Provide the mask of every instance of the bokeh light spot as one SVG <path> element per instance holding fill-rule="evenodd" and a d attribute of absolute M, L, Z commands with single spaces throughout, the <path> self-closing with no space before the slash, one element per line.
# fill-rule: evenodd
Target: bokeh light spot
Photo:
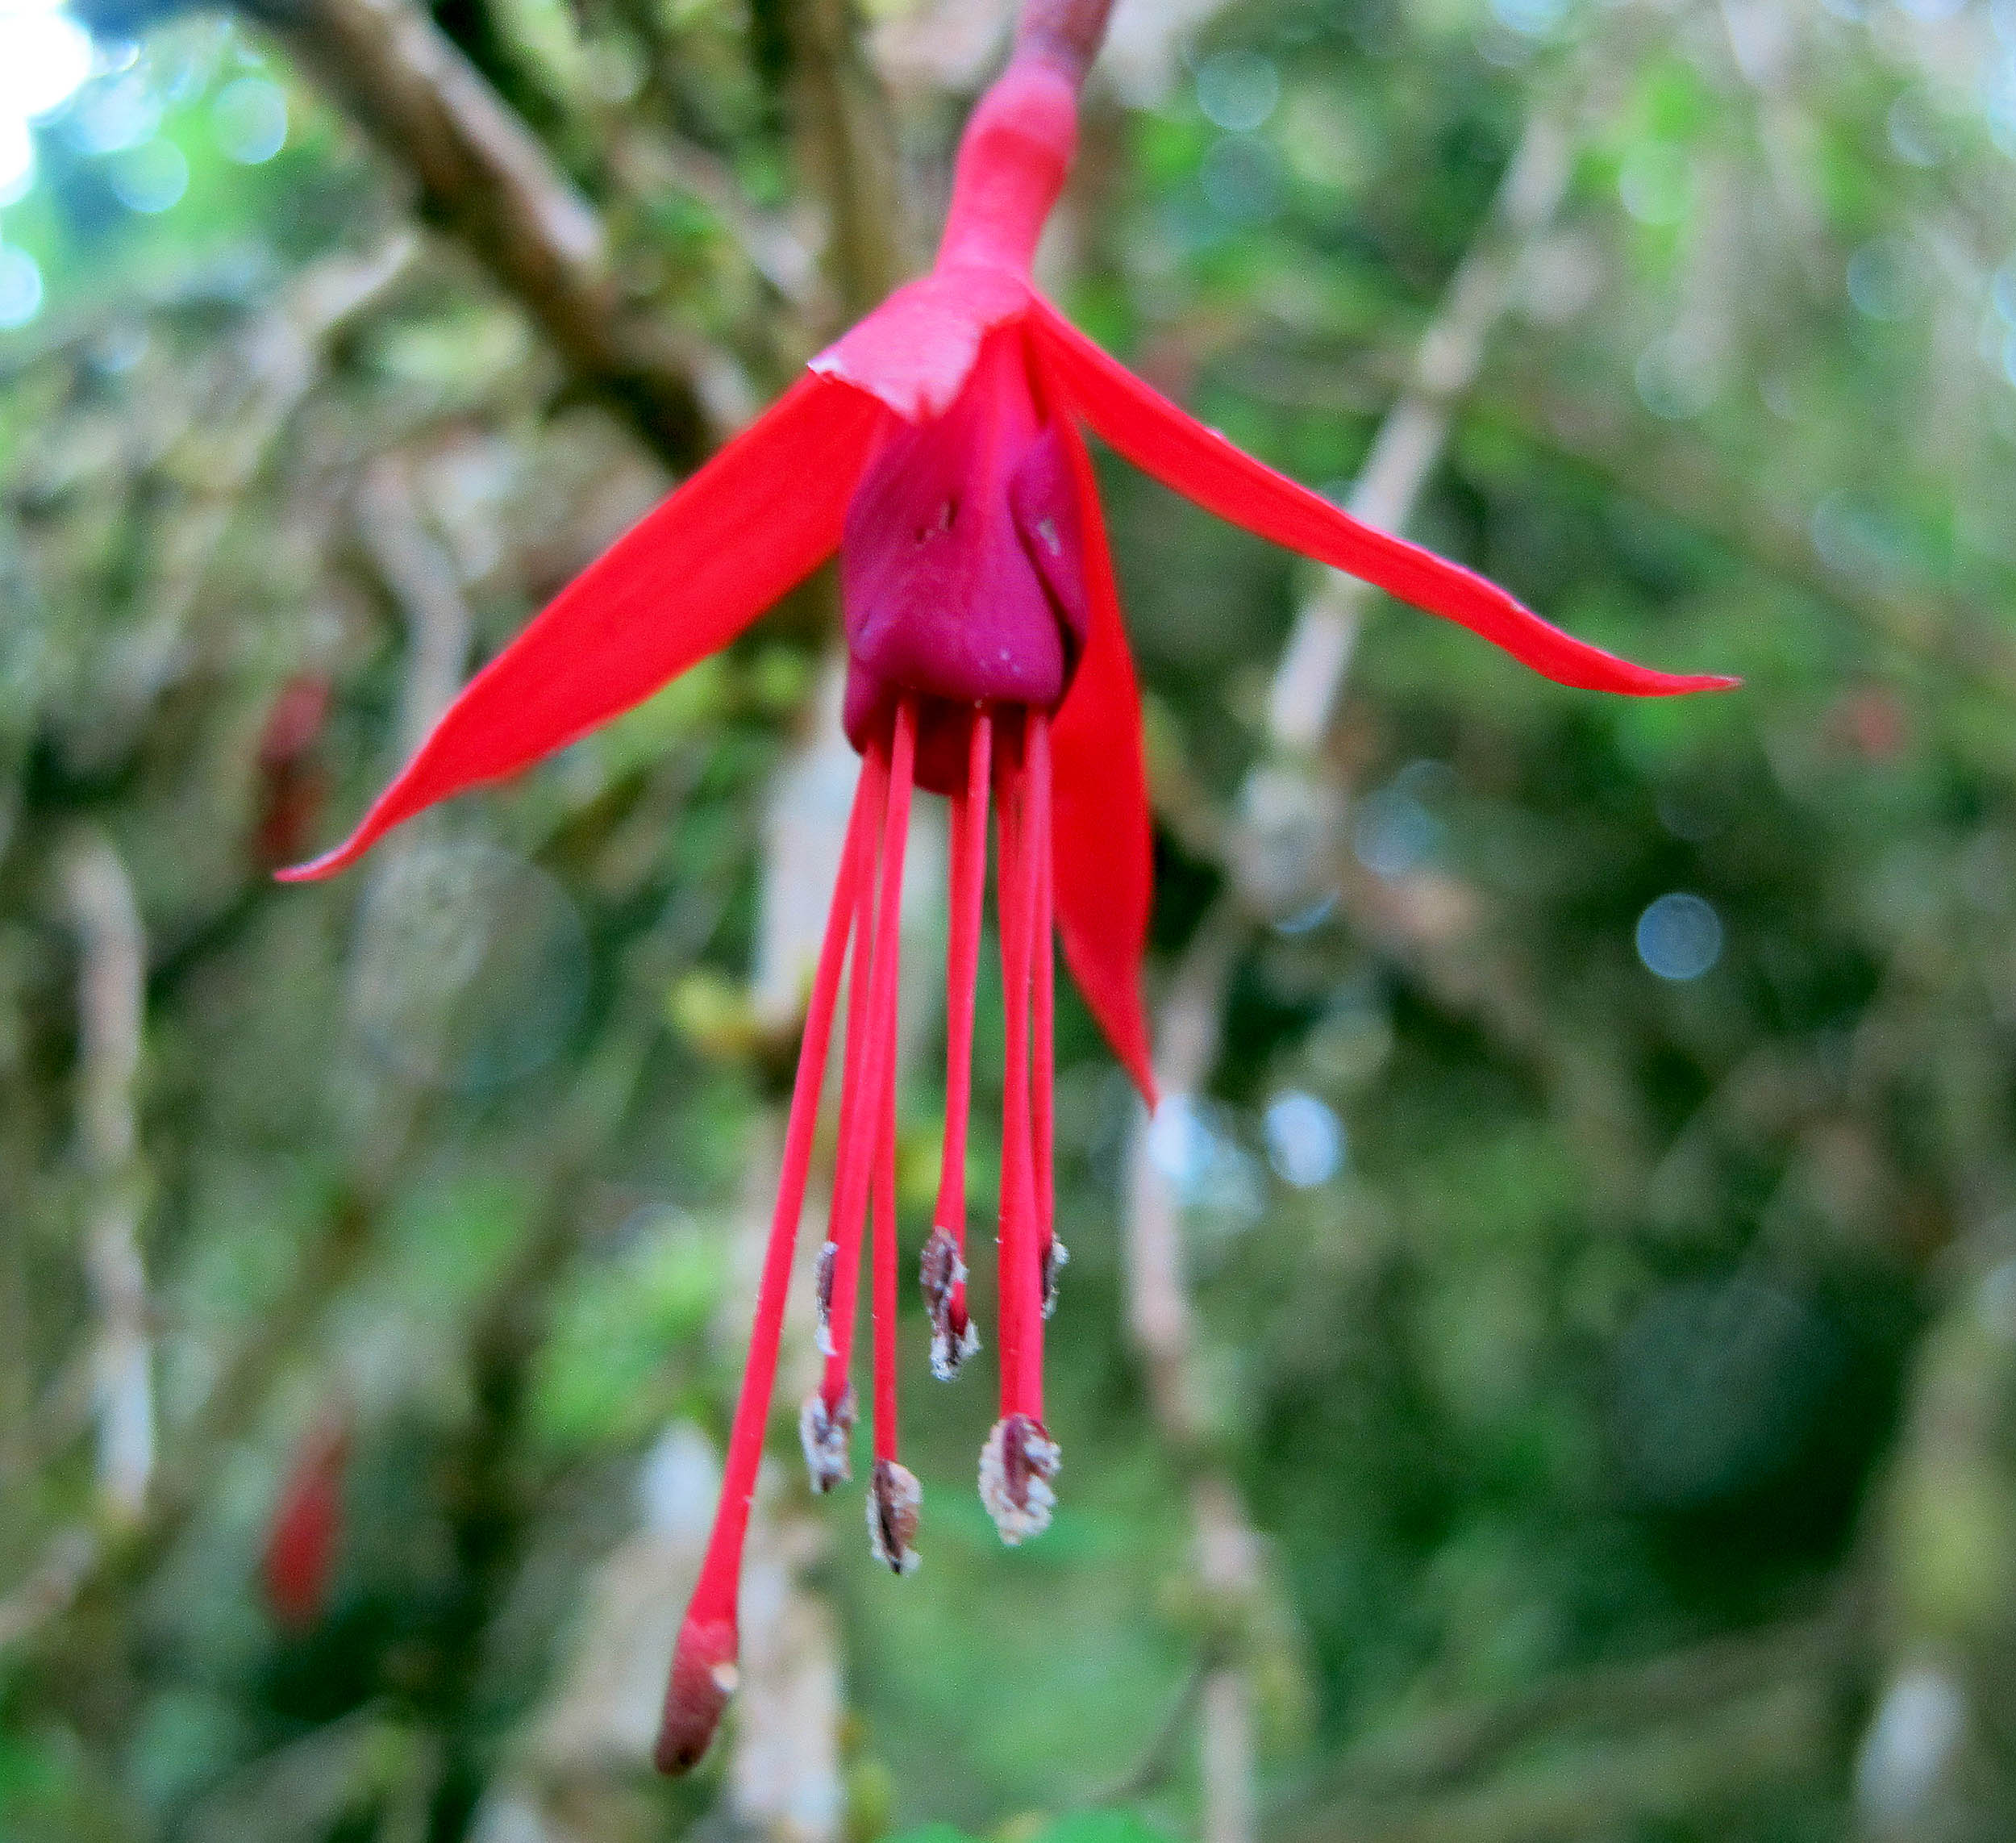
<path fill-rule="evenodd" d="M 1240 223 L 1264 223 L 1280 214 L 1284 183 L 1281 164 L 1271 147 L 1248 136 L 1228 135 L 1216 143 L 1206 155 L 1199 179 L 1208 202 L 1223 217 Z"/>
<path fill-rule="evenodd" d="M 1335 1111 L 1319 1098 L 1302 1090 L 1289 1090 L 1276 1097 L 1265 1111 L 1264 1128 L 1270 1164 L 1283 1182 L 1297 1189 L 1314 1188 L 1329 1182 L 1343 1165 L 1346 1148 L 1345 1132 Z"/>
<path fill-rule="evenodd" d="M 1681 982 L 1696 978 L 1708 972 L 1720 958 L 1723 939 L 1722 926 L 1716 910 L 1703 898 L 1685 892 L 1671 892 L 1657 899 L 1643 911 L 1636 926 L 1635 938 L 1638 953 L 1646 967 L 1662 979 Z"/>
<path fill-rule="evenodd" d="M 1198 68 L 1195 82 L 1201 112 L 1214 125 L 1232 134 L 1250 133 L 1263 126 L 1272 115 L 1281 95 L 1278 71 L 1271 60 L 1250 52 L 1226 52 L 1210 57 Z"/>
<path fill-rule="evenodd" d="M 285 93 L 278 85 L 263 77 L 252 75 L 231 81 L 218 95 L 211 110 L 212 131 L 220 152 L 236 164 L 255 166 L 270 160 L 285 147 L 288 131 L 288 107 Z"/>
<path fill-rule="evenodd" d="M 1901 238 L 1885 237 L 1865 244 L 1851 256 L 1847 268 L 1847 290 L 1856 309 L 1867 317 L 1883 323 L 1909 318 L 1920 305 L 1925 289 L 1918 258 L 1909 244 Z"/>
<path fill-rule="evenodd" d="M 10 246 L 0 246 L 0 327 L 15 329 L 29 323 L 39 312 L 44 298 L 44 283 L 39 266 L 28 252 Z"/>
<path fill-rule="evenodd" d="M 112 156 L 107 163 L 107 182 L 120 202 L 135 213 L 152 216 L 166 212 L 181 201 L 187 190 L 190 172 L 185 156 L 173 141 L 157 137 Z"/>

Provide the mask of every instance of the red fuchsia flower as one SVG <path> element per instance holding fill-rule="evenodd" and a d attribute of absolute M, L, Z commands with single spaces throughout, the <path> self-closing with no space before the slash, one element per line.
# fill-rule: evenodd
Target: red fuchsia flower
<path fill-rule="evenodd" d="M 1139 982 L 1152 887 L 1139 703 L 1083 425 L 1147 472 L 1223 517 L 1470 628 L 1560 683 L 1645 695 L 1731 684 L 1651 671 L 1573 640 L 1476 574 L 1358 522 L 1199 425 L 1077 331 L 1031 285 L 1031 256 L 1073 156 L 1081 56 L 1026 19 L 1014 61 L 977 106 L 960 147 L 948 221 L 935 265 L 813 361 L 807 377 L 589 568 L 473 682 L 345 844 L 291 875 L 322 877 L 349 865 L 385 831 L 442 798 L 513 772 L 607 720 L 719 648 L 837 549 L 849 661 L 844 725 L 864 761 L 808 1008 L 775 1215 L 714 1527 L 673 1664 L 656 1761 L 679 1771 L 702 1756 L 736 1681 L 738 1580 L 842 973 L 849 992 L 832 1209 L 817 1273 L 823 1377 L 800 1421 L 812 1483 L 823 1491 L 848 1478 L 856 1403 L 850 1375 L 861 1241 L 869 1240 L 874 1444 L 867 1507 L 873 1553 L 899 1574 L 914 1567 L 920 1486 L 897 1457 L 894 1080 L 898 894 L 914 789 L 948 797 L 952 832 L 946 1123 L 938 1204 L 921 1263 L 935 1372 L 949 1378 L 978 1344 L 967 1304 L 965 1165 L 974 999 L 991 813 L 1006 1024 L 998 1249 L 1000 1413 L 981 1458 L 980 1491 L 1005 1541 L 1018 1544 L 1049 1522 L 1060 1453 L 1043 1419 L 1042 1344 L 1064 1253 L 1053 1231 L 1051 1103 L 1052 932 L 1092 1012 L 1145 1098 L 1154 1095 Z"/>

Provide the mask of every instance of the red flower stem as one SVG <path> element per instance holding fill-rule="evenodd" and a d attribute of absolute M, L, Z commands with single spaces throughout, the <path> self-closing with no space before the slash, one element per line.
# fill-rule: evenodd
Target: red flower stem
<path fill-rule="evenodd" d="M 1054 1091 L 1054 869 L 1052 859 L 1052 766 L 1048 717 L 1035 717 L 1031 733 L 1031 853 L 1035 883 L 1031 936 L 1033 967 L 1033 1045 L 1032 1167 L 1035 1201 L 1039 1273 L 1048 1273 L 1054 1233 L 1053 1112 Z"/>
<path fill-rule="evenodd" d="M 864 771 L 856 790 L 811 993 L 795 1078 L 770 1236 L 758 1288 L 750 1347 L 730 1434 L 721 1496 L 686 1622 L 734 1621 L 740 1558 L 768 1414 L 798 1222 L 801 1216 L 843 963 L 865 878 L 881 803 L 881 778 L 870 769 Z"/>
<path fill-rule="evenodd" d="M 968 786 L 952 798 L 952 851 L 950 928 L 948 947 L 947 1062 L 944 1138 L 935 1226 L 944 1230 L 964 1256 L 966 1232 L 966 1165 L 971 1100 L 972 1050 L 986 871 L 989 790 L 992 757 L 992 719 L 985 709 L 976 712 L 971 729 Z M 966 1320 L 965 1286 L 962 1281 L 951 1291 L 955 1328 Z"/>
<path fill-rule="evenodd" d="M 1103 41 L 1113 0 L 1025 0 L 1017 28 L 1015 57 L 1037 56 L 1062 69 L 1074 83 L 1081 85 Z"/>
<path fill-rule="evenodd" d="M 868 1086 L 872 974 L 880 843 L 890 781 L 889 747 L 878 740 L 864 753 L 857 801 L 872 791 L 873 815 L 864 840 L 848 974 L 847 1020 L 835 1161 L 819 1299 L 824 1365 L 819 1391 L 829 1415 L 838 1414 L 848 1388 L 858 1278 L 860 1207 L 844 1214 L 843 1200 L 855 1186 L 856 1167 L 865 1171 L 860 1117 Z"/>
<path fill-rule="evenodd" d="M 837 1245 L 830 1322 L 834 1349 L 827 1359 L 823 1393 L 829 1410 L 838 1407 L 848 1387 L 859 1277 L 860 1253 L 870 1178 L 883 1124 L 886 1093 L 893 1093 L 900 899 L 914 775 L 916 715 L 914 701 L 906 697 L 897 705 L 889 768 L 889 794 L 884 811 L 879 881 L 866 1003 L 859 1019 L 861 1049 L 856 1104 L 850 1119 L 844 1094 L 831 1236 Z M 856 1074 L 856 1019 L 850 1017 L 848 1027 L 849 1078 Z"/>

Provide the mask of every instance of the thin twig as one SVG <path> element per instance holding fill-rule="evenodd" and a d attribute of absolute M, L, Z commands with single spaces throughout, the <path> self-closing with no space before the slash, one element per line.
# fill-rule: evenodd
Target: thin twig
<path fill-rule="evenodd" d="M 791 9 L 799 119 L 798 137 L 800 163 L 825 206 L 831 225 L 827 263 L 844 312 L 855 315 L 873 306 L 908 274 L 913 265 L 913 243 L 897 177 L 894 124 L 878 77 L 862 52 L 853 6 L 846 0 L 805 0 Z"/>
<path fill-rule="evenodd" d="M 143 1515 L 155 1466 L 155 1415 L 145 1271 L 138 1240 L 142 1196 L 135 1095 L 144 1018 L 145 940 L 130 878 L 111 842 L 94 832 L 79 837 L 65 857 L 61 872 L 65 898 L 79 938 L 78 1145 L 90 1186 L 84 1257 L 97 1324 L 93 1361 L 94 1399 L 98 1426 L 98 1485 L 102 1512 L 116 1525 L 131 1524 Z"/>
<path fill-rule="evenodd" d="M 473 621 L 452 561 L 442 545 L 427 532 L 414 509 L 411 472 L 402 457 L 383 456 L 367 469 L 356 496 L 356 525 L 364 548 L 403 615 L 408 629 L 408 654 L 402 692 L 398 751 L 409 757 L 453 698 L 466 673 Z"/>
<path fill-rule="evenodd" d="M 344 327 L 381 298 L 409 272 L 419 244 L 411 231 L 400 230 L 363 255 L 331 256 L 308 267 L 275 307 L 256 320 L 235 344 L 241 369 L 220 403 L 189 436 L 176 469 L 176 482 L 194 483 L 194 502 L 185 505 L 141 598 L 140 617 L 106 642 L 109 712 L 89 740 L 94 755 L 109 760 L 124 754 L 158 698 L 187 666 L 190 621 L 202 610 L 224 540 L 244 512 L 245 491 L 266 465 L 277 443 L 323 376 L 327 348 Z"/>
<path fill-rule="evenodd" d="M 578 380 L 613 397 L 669 464 L 682 469 L 694 464 L 706 448 L 710 421 L 693 381 L 693 353 L 667 325 L 631 313 L 609 261 L 604 225 L 532 131 L 427 14 L 409 0 L 248 0 L 245 14 L 271 32 L 323 83 L 372 140 L 415 181 L 425 215 L 450 233 L 527 309 Z M 152 22 L 185 10 L 185 0 L 79 0 L 85 23 L 110 36 L 131 36 Z"/>
<path fill-rule="evenodd" d="M 1614 1733 L 1695 1715 L 1791 1680 L 1824 1673 L 1850 1663 L 1868 1635 L 1866 1597 L 1853 1587 L 1818 1616 L 1755 1632 L 1717 1638 L 1681 1652 L 1553 1678 L 1489 1703 L 1439 1714 L 1356 1751 L 1322 1778 L 1327 1797 L 1360 1799 L 1438 1791 L 1478 1776 L 1515 1749 L 1543 1736 L 1551 1741 L 1572 1728 Z"/>
<path fill-rule="evenodd" d="M 1523 252 L 1552 220 L 1565 191 L 1570 166 L 1568 138 L 1559 121 L 1538 112 L 1530 119 L 1502 180 L 1484 231 L 1455 272 L 1439 312 L 1417 346 L 1408 387 L 1385 415 L 1353 488 L 1349 507 L 1355 516 L 1386 530 L 1405 526 L 1443 449 L 1453 403 L 1475 384 L 1488 338 L 1506 310 Z M 1268 708 L 1269 740 L 1277 749 L 1290 753 L 1314 751 L 1327 731 L 1350 665 L 1360 621 L 1372 591 L 1360 579 L 1331 570 L 1319 592 L 1304 604 L 1272 680 Z"/>

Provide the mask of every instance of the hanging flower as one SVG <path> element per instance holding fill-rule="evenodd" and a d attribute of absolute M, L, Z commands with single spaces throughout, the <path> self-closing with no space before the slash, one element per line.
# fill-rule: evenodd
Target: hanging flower
<path fill-rule="evenodd" d="M 800 1416 L 811 1482 L 823 1491 L 848 1478 L 856 1402 L 850 1374 L 862 1239 L 869 1240 L 874 1455 L 865 1499 L 873 1552 L 899 1574 L 916 1566 L 920 1486 L 897 1457 L 893 1088 L 899 890 L 914 789 L 948 797 L 952 836 L 946 1127 L 937 1209 L 921 1261 L 934 1372 L 948 1378 L 978 1345 L 967 1303 L 965 1163 L 974 999 L 989 828 L 994 832 L 1006 1039 L 998 1239 L 1000 1408 L 980 1461 L 980 1491 L 1005 1541 L 1018 1544 L 1048 1524 L 1060 1453 L 1044 1421 L 1041 1350 L 1065 1252 L 1053 1232 L 1051 1090 L 1053 932 L 1091 1011 L 1145 1098 L 1154 1098 L 1138 975 L 1148 919 L 1152 865 L 1138 697 L 1082 424 L 1137 465 L 1217 515 L 1470 628 L 1561 684 L 1650 695 L 1726 686 L 1731 680 L 1657 673 L 1576 640 L 1474 573 L 1358 522 L 1198 424 L 1076 331 L 1032 289 L 1030 261 L 1073 155 L 1080 64 L 1026 24 L 1015 59 L 977 108 L 960 147 L 949 219 L 935 265 L 812 361 L 809 375 L 588 569 L 473 682 L 344 845 L 290 876 L 321 877 L 352 863 L 385 832 L 440 798 L 513 772 L 615 715 L 730 640 L 838 549 L 849 662 L 844 725 L 864 760 L 809 1006 L 771 1234 L 714 1528 L 674 1657 L 656 1760 L 678 1771 L 702 1757 L 737 1679 L 737 1587 L 833 1021 L 843 972 L 849 990 L 830 1236 L 817 1264 L 821 1382 Z"/>

